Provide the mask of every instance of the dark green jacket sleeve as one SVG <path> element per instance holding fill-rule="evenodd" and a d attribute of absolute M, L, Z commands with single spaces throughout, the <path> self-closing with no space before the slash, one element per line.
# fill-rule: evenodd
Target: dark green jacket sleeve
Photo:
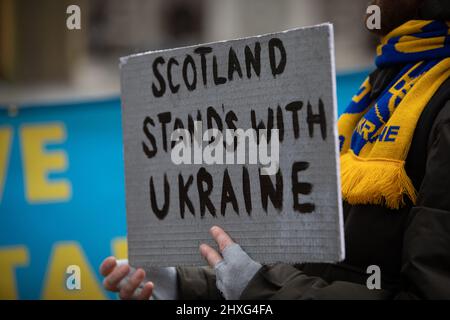
<path fill-rule="evenodd" d="M 208 267 L 177 267 L 178 281 L 178 298 L 181 300 L 218 300 L 223 298 L 216 287 L 216 279 L 213 268 Z"/>
<path fill-rule="evenodd" d="M 293 266 L 285 264 L 278 264 L 271 266 L 264 266 L 255 276 L 244 291 L 241 297 L 242 300 L 257 299 L 281 299 L 285 300 L 302 299 L 306 300 L 311 299 L 317 300 L 324 299 L 386 299 L 390 297 L 390 292 L 383 290 L 370 290 L 365 286 L 350 282 L 337 281 L 329 283 L 319 277 L 312 277 L 307 275 Z"/>
<path fill-rule="evenodd" d="M 411 210 L 405 232 L 402 262 L 401 278 L 401 286 L 398 291 L 392 292 L 381 290 L 370 290 L 364 285 L 348 282 L 337 281 L 329 283 L 318 277 L 311 277 L 290 265 L 281 264 L 263 267 L 248 285 L 240 298 L 245 299 L 450 299 L 450 112 L 445 108 L 445 113 L 439 117 L 432 134 L 428 151 L 425 177 L 419 192 L 418 205 Z"/>

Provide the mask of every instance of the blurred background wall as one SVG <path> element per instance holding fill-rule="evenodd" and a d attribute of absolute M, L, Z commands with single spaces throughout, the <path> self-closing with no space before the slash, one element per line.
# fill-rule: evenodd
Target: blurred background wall
<path fill-rule="evenodd" d="M 366 31 L 363 21 L 367 4 L 364 0 L 169 0 L 58 0 L 0 0 L 0 104 L 44 101 L 68 98 L 87 98 L 117 95 L 119 91 L 118 60 L 120 56 L 144 51 L 182 46 L 255 35 L 325 22 L 332 22 L 335 27 L 337 71 L 355 71 L 371 66 L 376 39 Z M 69 4 L 80 5 L 82 26 L 81 30 L 69 30 L 65 27 L 66 9 Z"/>
<path fill-rule="evenodd" d="M 116 297 L 101 289 L 101 278 L 97 270 L 102 259 L 110 254 L 126 258 L 126 234 L 118 58 L 133 53 L 256 35 L 325 22 L 333 22 L 335 29 L 335 42 L 338 84 L 339 111 L 343 109 L 371 67 L 376 39 L 365 30 L 363 21 L 367 3 L 363 0 L 85 0 L 0 0 L 0 299 L 88 298 L 99 299 Z M 72 263 L 82 267 L 82 290 L 68 291 L 65 285 L 67 278 L 66 267 Z M 75 4 L 81 8 L 81 30 L 67 30 L 67 6 Z"/>

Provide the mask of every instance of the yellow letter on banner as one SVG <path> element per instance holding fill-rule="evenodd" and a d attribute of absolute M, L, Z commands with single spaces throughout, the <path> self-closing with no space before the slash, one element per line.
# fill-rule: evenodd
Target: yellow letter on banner
<path fill-rule="evenodd" d="M 71 187 L 70 182 L 64 179 L 59 179 L 56 181 L 49 181 L 47 176 L 50 171 L 61 172 L 67 169 L 68 165 L 67 157 L 65 151 L 46 151 L 44 146 L 48 143 L 61 143 L 65 141 L 66 137 L 66 132 L 63 124 L 57 124 L 56 123 L 43 125 L 24 125 L 21 129 L 22 153 L 25 174 L 24 175 L 26 190 L 26 197 L 29 203 L 44 202 L 62 201 L 70 199 L 71 193 Z"/>
<path fill-rule="evenodd" d="M 112 240 L 112 247 L 113 255 L 118 259 L 127 259 L 128 257 L 128 250 L 127 241 L 126 237 L 119 237 Z"/>
<path fill-rule="evenodd" d="M 95 274 L 88 263 L 79 245 L 75 242 L 68 242 L 64 243 L 57 243 L 54 247 L 46 277 L 44 290 L 42 296 L 43 299 L 80 299 L 84 300 L 105 299 L 106 297 L 100 286 Z M 67 269 L 69 265 L 75 265 L 79 267 L 81 275 L 81 290 L 71 290 L 66 287 Z"/>
<path fill-rule="evenodd" d="M 25 246 L 19 246 L 15 247 L 5 248 L 0 248 L 0 300 L 9 299 L 18 299 L 18 292 L 15 279 L 16 279 L 15 269 L 20 266 L 24 266 L 28 265 L 28 252 Z"/>
<path fill-rule="evenodd" d="M 7 127 L 2 127 L 0 130 L 0 203 L 2 199 L 4 185 L 6 180 L 8 163 L 8 159 L 9 159 L 12 134 L 11 128 Z"/>

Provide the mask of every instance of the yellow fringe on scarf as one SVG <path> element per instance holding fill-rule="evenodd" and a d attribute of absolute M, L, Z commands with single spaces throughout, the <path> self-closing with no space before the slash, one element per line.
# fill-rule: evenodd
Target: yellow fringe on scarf
<path fill-rule="evenodd" d="M 341 166 L 342 196 L 349 204 L 373 204 L 384 205 L 392 209 L 398 209 L 405 204 L 404 196 L 407 196 L 415 205 L 417 198 L 417 193 L 404 168 L 405 162 L 419 117 L 431 98 L 445 80 L 450 77 L 450 58 L 444 59 L 418 79 L 410 79 L 407 73 L 400 81 L 412 82 L 411 88 L 398 106 L 394 109 L 390 118 L 385 126 L 396 126 L 400 128 L 394 142 L 378 141 L 368 142 L 358 156 L 351 150 L 349 140 L 350 134 L 358 125 L 367 110 L 359 114 L 343 114 L 338 121 L 339 136 L 345 137 L 345 142 L 340 156 Z"/>
<path fill-rule="evenodd" d="M 404 161 L 399 161 L 388 159 L 368 159 L 357 157 L 351 150 L 341 157 L 342 192 L 347 202 L 351 204 L 369 204 L 385 205 L 389 208 L 394 209 L 399 209 L 404 204 L 404 195 L 407 195 L 415 204 L 417 197 L 417 193 L 413 185 L 404 168 Z"/>

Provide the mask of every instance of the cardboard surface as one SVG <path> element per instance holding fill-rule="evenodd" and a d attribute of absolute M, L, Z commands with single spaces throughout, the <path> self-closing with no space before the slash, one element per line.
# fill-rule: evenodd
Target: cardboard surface
<path fill-rule="evenodd" d="M 215 245 L 207 231 L 214 225 L 220 225 L 241 245 L 252 258 L 263 263 L 286 262 L 333 262 L 344 259 L 344 251 L 338 156 L 337 119 L 332 25 L 325 24 L 317 26 L 261 36 L 176 49 L 138 54 L 121 59 L 122 108 L 129 254 L 130 264 L 140 267 L 191 265 L 206 265 L 197 249 L 202 242 Z M 197 164 L 174 164 L 171 155 L 171 133 L 178 128 L 193 128 L 193 121 L 201 119 L 205 131 L 209 126 L 221 129 L 233 127 L 245 130 L 264 124 L 265 128 L 279 129 L 279 172 L 275 175 L 262 175 L 258 164 L 206 164 L 204 159 Z M 209 143 L 203 142 L 203 149 Z"/>

